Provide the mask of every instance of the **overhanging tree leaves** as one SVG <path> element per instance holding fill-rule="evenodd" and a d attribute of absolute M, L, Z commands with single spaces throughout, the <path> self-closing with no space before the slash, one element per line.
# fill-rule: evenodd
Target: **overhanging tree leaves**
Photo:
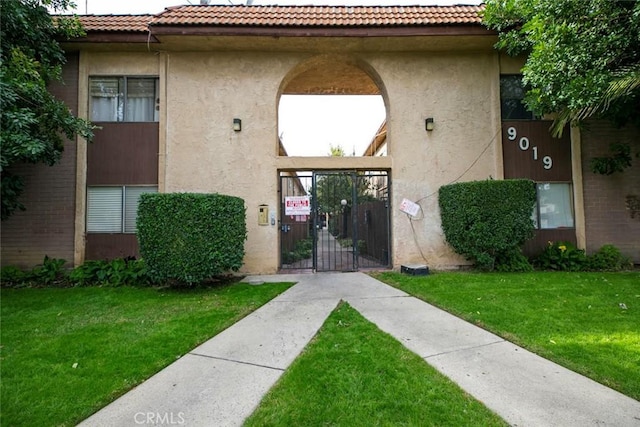
<path fill-rule="evenodd" d="M 484 15 L 485 24 L 499 33 L 498 47 L 513 55 L 527 53 L 528 57 L 523 69 L 523 80 L 528 89 L 525 102 L 535 114 L 558 113 L 553 127 L 554 134 L 559 135 L 568 122 L 576 125 L 587 118 L 596 116 L 608 118 L 621 125 L 630 121 L 640 124 L 640 26 L 640 2 L 625 0 L 487 0 Z"/>
<path fill-rule="evenodd" d="M 3 0 L 0 36 L 1 47 L 0 56 L 0 109 L 1 113 L 0 134 L 1 153 L 0 162 L 2 189 L 1 217 L 4 221 L 17 209 L 25 209 L 20 200 L 23 188 L 23 178 L 10 172 L 13 165 L 24 163 L 44 163 L 51 166 L 60 160 L 64 146 L 63 135 L 70 139 L 78 135 L 89 140 L 93 137 L 91 125 L 86 121 L 75 117 L 66 105 L 48 92 L 47 87 L 51 82 L 61 80 L 62 66 L 65 62 L 65 56 L 58 40 L 80 36 L 82 29 L 78 20 L 71 17 L 58 17 L 54 22 L 46 7 L 60 12 L 75 6 L 68 0 Z"/>

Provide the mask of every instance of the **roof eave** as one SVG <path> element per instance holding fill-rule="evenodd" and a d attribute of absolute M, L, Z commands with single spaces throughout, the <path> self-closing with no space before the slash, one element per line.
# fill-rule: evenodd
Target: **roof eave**
<path fill-rule="evenodd" d="M 65 43 L 160 43 L 150 32 L 135 32 L 117 31 L 119 32 L 111 31 L 87 31 L 86 36 L 69 40 Z"/>
<path fill-rule="evenodd" d="M 459 35 L 472 36 L 495 36 L 496 32 L 488 29 L 480 24 L 457 24 L 443 25 L 417 26 L 379 26 L 365 27 L 361 26 L 345 27 L 277 26 L 256 26 L 180 25 L 150 25 L 150 31 L 153 36 L 174 35 L 203 36 L 256 36 L 279 37 L 390 37 Z"/>

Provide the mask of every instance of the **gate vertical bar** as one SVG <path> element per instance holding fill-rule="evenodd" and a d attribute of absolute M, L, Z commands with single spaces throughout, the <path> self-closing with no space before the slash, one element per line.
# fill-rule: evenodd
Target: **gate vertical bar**
<path fill-rule="evenodd" d="M 316 183 L 316 174 L 317 173 L 313 172 L 311 178 L 312 183 L 311 187 L 312 201 L 311 206 L 312 204 L 313 224 L 313 232 L 312 265 L 313 271 L 316 272 L 318 271 L 318 231 L 317 218 L 320 214 L 319 210 L 319 206 L 317 198 Z"/>
<path fill-rule="evenodd" d="M 351 212 L 352 234 L 352 270 L 357 272 L 358 268 L 358 202 L 358 176 L 356 172 L 351 172 L 352 194 L 352 207 Z"/>

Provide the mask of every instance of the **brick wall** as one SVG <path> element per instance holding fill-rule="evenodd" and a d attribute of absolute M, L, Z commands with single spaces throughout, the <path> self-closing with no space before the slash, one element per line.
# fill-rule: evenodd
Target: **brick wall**
<path fill-rule="evenodd" d="M 31 267 L 42 262 L 44 256 L 66 259 L 70 265 L 73 261 L 74 249 L 75 186 L 76 168 L 76 146 L 74 141 L 66 141 L 61 161 L 53 166 L 27 164 L 10 169 L 25 178 L 25 191 L 21 200 L 27 211 L 17 211 L 11 218 L 2 222 L 1 239 L 1 265 L 16 265 L 24 267 Z M 63 71 L 63 84 L 56 83 L 49 88 L 54 95 L 65 102 L 76 114 L 78 103 L 78 54 L 71 54 Z"/>
<path fill-rule="evenodd" d="M 594 121 L 589 123 L 588 128 L 582 131 L 582 160 L 584 193 L 587 252 L 591 253 L 598 250 L 603 244 L 614 244 L 626 255 L 632 258 L 635 263 L 640 263 L 640 215 L 636 215 L 635 219 L 631 217 L 631 213 L 626 205 L 626 197 L 631 194 L 640 197 L 640 158 L 635 155 L 640 152 L 640 129 L 633 126 L 628 126 L 621 129 L 617 129 L 605 121 Z M 589 166 L 590 158 L 610 155 L 609 145 L 615 142 L 622 142 L 631 144 L 632 156 L 632 166 L 623 172 L 607 176 L 591 173 Z"/>

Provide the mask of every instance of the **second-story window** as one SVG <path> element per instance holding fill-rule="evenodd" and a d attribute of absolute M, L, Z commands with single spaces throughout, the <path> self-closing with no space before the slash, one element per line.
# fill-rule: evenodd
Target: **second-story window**
<path fill-rule="evenodd" d="M 521 75 L 500 75 L 500 88 L 501 112 L 502 120 L 533 120 L 534 116 L 532 112 L 529 111 L 524 103 L 525 89 L 523 86 Z"/>
<path fill-rule="evenodd" d="M 91 120 L 95 122 L 153 122 L 158 121 L 158 78 L 150 77 L 90 77 L 90 106 Z"/>

